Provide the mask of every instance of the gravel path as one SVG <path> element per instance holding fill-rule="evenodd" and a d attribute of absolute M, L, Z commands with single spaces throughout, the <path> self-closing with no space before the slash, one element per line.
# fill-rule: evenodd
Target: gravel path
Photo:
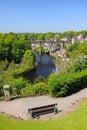
<path fill-rule="evenodd" d="M 40 116 L 40 120 L 49 119 L 57 118 L 61 116 L 71 112 L 75 110 L 78 107 L 82 100 L 87 98 L 87 88 L 84 89 L 80 91 L 79 92 L 67 97 L 59 98 L 53 98 L 49 96 L 45 96 L 31 97 L 16 99 L 8 102 L 4 101 L 0 101 L 0 112 L 6 113 L 10 115 L 17 116 L 15 117 L 20 117 L 21 119 L 28 120 L 30 119 L 30 115 L 28 113 L 28 108 L 36 107 L 50 104 L 55 103 L 59 104 L 58 105 L 58 108 L 60 112 L 59 113 L 55 115 L 54 113 L 50 114 L 45 114 L 47 115 Z"/>

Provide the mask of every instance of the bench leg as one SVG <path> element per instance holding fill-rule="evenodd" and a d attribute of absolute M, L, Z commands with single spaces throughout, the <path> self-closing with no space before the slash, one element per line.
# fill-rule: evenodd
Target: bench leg
<path fill-rule="evenodd" d="M 55 105 L 54 112 L 56 115 L 58 112 L 58 110 L 57 105 Z"/>
<path fill-rule="evenodd" d="M 31 118 L 32 120 L 33 118 L 33 116 L 32 111 L 31 109 L 29 113 Z"/>

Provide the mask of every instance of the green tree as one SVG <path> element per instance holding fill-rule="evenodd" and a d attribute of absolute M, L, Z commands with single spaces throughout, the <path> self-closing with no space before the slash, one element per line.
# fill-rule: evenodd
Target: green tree
<path fill-rule="evenodd" d="M 41 33 L 39 34 L 38 35 L 38 40 L 44 40 L 44 36 L 46 36 L 42 33 Z"/>
<path fill-rule="evenodd" d="M 21 65 L 19 69 L 17 70 L 19 74 L 20 73 L 24 73 L 29 71 L 35 68 L 35 58 L 34 54 L 32 50 L 28 49 L 25 53 L 22 59 Z"/>
<path fill-rule="evenodd" d="M 46 39 L 44 40 L 49 39 L 54 37 L 54 33 L 49 32 L 47 33 L 46 33 L 44 37 Z"/>
<path fill-rule="evenodd" d="M 78 47 L 80 43 L 75 42 L 74 44 L 68 44 L 68 47 L 67 45 L 66 50 L 72 52 L 73 50 L 77 50 Z"/>
<path fill-rule="evenodd" d="M 9 64 L 10 63 L 6 60 L 4 61 L 0 61 L 0 73 L 3 73 L 3 71 L 6 71 Z"/>
<path fill-rule="evenodd" d="M 12 54 L 13 58 L 12 58 L 16 63 L 20 63 L 22 58 L 24 54 L 27 49 L 25 44 L 23 42 L 19 41 L 18 41 L 14 43 L 12 47 Z"/>
<path fill-rule="evenodd" d="M 77 57 L 78 56 L 82 56 L 87 55 L 87 42 L 83 42 L 85 43 L 80 43 L 77 47 L 77 49 L 74 49 L 70 55 L 71 59 L 73 59 Z"/>

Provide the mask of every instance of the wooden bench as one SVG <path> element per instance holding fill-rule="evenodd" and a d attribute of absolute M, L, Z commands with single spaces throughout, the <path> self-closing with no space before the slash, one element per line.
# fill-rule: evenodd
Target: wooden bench
<path fill-rule="evenodd" d="M 54 112 L 56 115 L 58 112 L 57 103 L 53 104 L 47 105 L 46 106 L 42 106 L 34 108 L 30 108 L 29 107 L 28 112 L 31 116 L 33 118 L 41 115 L 50 113 Z"/>

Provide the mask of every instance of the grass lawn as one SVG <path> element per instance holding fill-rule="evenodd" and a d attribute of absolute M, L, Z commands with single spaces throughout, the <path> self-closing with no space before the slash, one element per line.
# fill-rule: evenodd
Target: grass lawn
<path fill-rule="evenodd" d="M 0 130 L 87 130 L 87 100 L 85 100 L 82 104 L 79 109 L 72 113 L 67 116 L 63 117 L 59 119 L 44 121 L 23 121 L 10 119 L 4 116 L 0 116 Z"/>

